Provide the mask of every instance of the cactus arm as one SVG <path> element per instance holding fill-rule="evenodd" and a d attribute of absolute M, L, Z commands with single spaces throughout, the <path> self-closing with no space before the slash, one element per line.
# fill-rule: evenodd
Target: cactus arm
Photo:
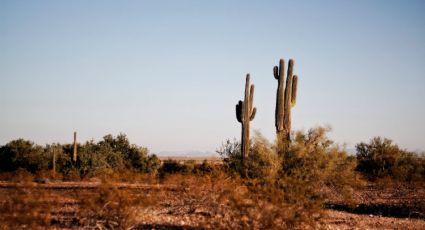
<path fill-rule="evenodd" d="M 254 95 L 254 85 L 252 84 L 250 88 L 249 95 L 250 93 L 249 98 L 249 109 L 250 107 L 249 112 L 250 114 L 253 107 Z"/>
<path fill-rule="evenodd" d="M 287 106 L 291 104 L 288 104 L 291 102 L 290 98 L 292 94 L 292 89 L 293 71 L 293 61 L 291 58 L 288 63 L 287 77 L 286 81 L 285 92 L 285 101 L 284 99 L 285 113 L 288 109 Z"/>
<path fill-rule="evenodd" d="M 296 102 L 297 92 L 297 88 L 298 76 L 296 75 L 293 76 L 292 86 L 291 103 L 292 108 L 294 105 L 295 107 Z"/>
<path fill-rule="evenodd" d="M 249 98 L 250 80 L 250 75 L 248 74 L 247 73 L 246 77 L 245 94 L 243 104 L 243 113 L 242 118 L 244 122 L 246 117 L 247 119 L 247 115 L 249 112 L 249 107 L 250 105 L 249 100 L 250 96 Z"/>
<path fill-rule="evenodd" d="M 287 74 L 288 78 L 290 75 L 291 77 L 293 76 L 293 72 L 294 60 L 292 59 L 290 59 L 288 63 L 288 67 Z"/>
<path fill-rule="evenodd" d="M 279 64 L 279 75 L 281 78 L 281 80 L 284 80 L 285 72 L 285 64 L 284 59 L 280 59 Z"/>
<path fill-rule="evenodd" d="M 236 103 L 236 115 L 238 122 L 242 123 L 242 114 L 243 102 L 241 101 L 239 101 L 237 105 Z"/>
<path fill-rule="evenodd" d="M 256 112 L 257 111 L 255 107 L 253 109 L 250 117 L 250 121 L 251 121 L 255 118 Z"/>
<path fill-rule="evenodd" d="M 279 73 L 278 72 L 279 70 L 277 66 L 274 66 L 273 71 L 273 72 L 275 79 L 277 79 L 278 81 L 279 77 Z"/>

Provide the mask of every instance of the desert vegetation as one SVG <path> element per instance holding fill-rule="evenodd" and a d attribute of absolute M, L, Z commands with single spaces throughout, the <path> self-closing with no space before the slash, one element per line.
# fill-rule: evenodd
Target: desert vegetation
<path fill-rule="evenodd" d="M 227 140 L 216 150 L 222 160 L 218 163 L 205 160 L 201 163 L 193 161 L 180 162 L 172 159 L 161 160 L 154 154 L 150 154 L 148 148 L 131 144 L 125 134 L 107 135 L 100 141 L 87 141 L 81 144 L 76 142 L 76 133 L 72 144 L 55 143 L 41 146 L 24 139 L 13 140 L 0 147 L 0 225 L 2 229 L 84 228 L 107 229 L 326 229 L 335 227 L 330 210 L 361 214 L 414 218 L 408 227 L 425 227 L 425 156 L 421 154 L 401 149 L 389 139 L 378 137 L 373 138 L 367 143 L 356 144 L 356 155 L 350 154 L 328 137 L 329 128 L 317 127 L 304 131 L 293 131 L 291 127 L 291 109 L 296 103 L 298 77 L 293 74 L 294 60 L 289 60 L 286 74 L 284 60 L 280 60 L 279 67 L 273 67 L 273 74 L 278 81 L 275 116 L 276 138 L 272 143 L 257 132 L 250 138 L 250 122 L 255 118 L 256 110 L 253 106 L 254 86 L 250 82 L 250 75 L 246 75 L 244 100 L 236 104 L 236 119 L 242 125 L 241 140 Z"/>
<path fill-rule="evenodd" d="M 56 228 L 89 227 L 101 229 L 180 228 L 240 229 L 253 228 L 290 229 L 294 228 L 311 229 L 326 227 L 330 209 L 348 212 L 422 219 L 425 205 L 424 176 L 424 155 L 407 152 L 398 148 L 388 140 L 374 137 L 368 144 L 359 142 L 357 155 L 351 155 L 327 137 L 328 128 L 319 127 L 304 132 L 298 131 L 293 133 L 293 140 L 288 144 L 271 143 L 257 132 L 254 137 L 244 164 L 239 141 L 226 141 L 216 150 L 222 157 L 222 165 L 205 161 L 201 163 L 190 162 L 180 163 L 171 159 L 160 162 L 144 148 L 128 144 L 125 135 L 107 136 L 99 143 L 87 142 L 79 147 L 77 165 L 72 163 L 73 151 L 68 151 L 68 145 L 55 144 L 42 147 L 25 140 L 15 140 L 1 147 L 2 162 L 8 162 L 8 167 L 2 167 L 1 180 L 1 226 L 6 229 L 55 227 Z M 52 174 L 52 150 L 57 152 L 57 175 Z M 387 169 L 383 159 L 392 157 L 398 159 Z M 15 160 L 18 152 L 24 154 L 27 159 Z M 380 157 L 368 156 L 379 148 Z M 380 194 L 387 194 L 391 199 L 382 198 Z M 370 196 L 375 196 L 378 200 L 371 200 Z M 89 158 L 88 150 L 94 151 Z M 287 146 L 281 151 L 278 146 Z M 361 162 L 365 158 L 367 163 Z M 93 160 L 101 162 L 95 164 Z"/>

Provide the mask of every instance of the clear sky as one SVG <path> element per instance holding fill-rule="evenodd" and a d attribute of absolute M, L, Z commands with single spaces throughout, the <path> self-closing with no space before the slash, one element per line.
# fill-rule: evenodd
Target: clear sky
<path fill-rule="evenodd" d="M 240 125 L 235 118 L 235 105 L 243 96 L 245 74 L 249 72 L 256 87 L 254 103 L 258 111 L 251 127 L 260 131 L 271 141 L 274 137 L 274 108 L 277 83 L 272 74 L 272 69 L 280 58 L 295 58 L 295 71 L 299 76 L 297 105 L 293 108 L 293 129 L 304 130 L 319 125 L 329 125 L 334 129 L 330 135 L 336 142 L 351 147 L 361 141 L 367 141 L 374 136 L 384 136 L 392 139 L 402 147 L 413 150 L 425 150 L 425 1 L 236 1 L 158 1 L 16 1 L 0 1 L 0 145 L 20 137 L 32 140 L 40 144 L 55 142 L 71 142 L 74 129 L 78 134 L 80 140 L 99 139 L 108 134 L 126 133 L 132 143 L 149 147 L 153 152 L 190 150 L 213 151 L 227 138 L 240 138 Z"/>

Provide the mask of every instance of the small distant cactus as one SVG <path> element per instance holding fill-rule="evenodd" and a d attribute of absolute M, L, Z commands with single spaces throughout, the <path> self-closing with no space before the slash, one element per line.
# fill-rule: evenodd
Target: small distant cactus
<path fill-rule="evenodd" d="M 73 149 L 73 158 L 74 164 L 77 160 L 77 141 L 76 143 L 77 136 L 77 132 L 74 132 L 74 136 Z"/>
<path fill-rule="evenodd" d="M 275 120 L 275 125 L 278 138 L 284 138 L 288 141 L 290 141 L 291 127 L 291 108 L 295 106 L 296 101 L 297 89 L 297 85 L 298 77 L 295 75 L 293 75 L 293 68 L 294 62 L 291 58 L 288 63 L 288 68 L 286 78 L 286 86 L 285 83 L 285 63 L 283 59 L 280 59 L 279 66 L 275 66 L 273 69 L 274 78 L 278 80 L 278 84 L 276 101 Z"/>
<path fill-rule="evenodd" d="M 240 122 L 242 126 L 241 151 L 242 158 L 242 162 L 244 162 L 249 153 L 250 143 L 250 122 L 254 119 L 256 112 L 256 108 L 253 108 L 254 90 L 254 84 L 250 85 L 250 76 L 248 73 L 246 76 L 245 94 L 244 101 L 239 101 L 236 105 L 236 115 L 238 122 Z"/>
<path fill-rule="evenodd" d="M 56 175 L 56 151 L 53 151 L 53 161 L 52 159 L 53 163 L 53 170 L 52 168 L 53 172 L 53 177 L 57 176 Z"/>

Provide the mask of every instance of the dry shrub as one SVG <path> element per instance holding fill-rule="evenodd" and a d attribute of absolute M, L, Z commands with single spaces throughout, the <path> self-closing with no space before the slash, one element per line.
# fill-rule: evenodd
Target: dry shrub
<path fill-rule="evenodd" d="M 259 132 L 255 132 L 255 136 L 254 136 L 248 157 L 245 160 L 245 168 L 242 164 L 240 144 L 237 140 L 232 141 L 228 140 L 216 151 L 219 153 L 223 160 L 225 170 L 230 173 L 235 173 L 248 178 L 261 180 L 265 182 L 269 182 L 275 179 L 280 168 L 280 160 L 272 145 Z"/>
<path fill-rule="evenodd" d="M 1 195 L 2 197 L 0 207 L 0 229 L 44 229 L 50 225 L 51 214 L 51 208 L 47 200 L 45 192 L 39 190 L 34 187 L 32 182 L 18 185 L 13 189 L 3 190 Z"/>
<path fill-rule="evenodd" d="M 276 178 L 280 169 L 280 160 L 277 154 L 274 150 L 272 145 L 258 132 L 256 132 L 253 141 L 253 145 L 251 149 L 250 153 L 246 160 L 246 170 L 248 178 L 260 180 L 265 182 L 272 183 Z"/>
<path fill-rule="evenodd" d="M 8 181 L 20 183 L 28 183 L 33 182 L 34 178 L 33 174 L 32 174 L 24 169 L 20 168 L 13 172 L 5 172 L 0 174 L 0 180 L 4 181 Z"/>
<path fill-rule="evenodd" d="M 131 170 L 125 170 L 118 172 L 110 171 L 100 174 L 96 177 L 95 178 L 99 179 L 105 183 L 117 182 L 130 183 L 147 183 L 145 184 L 155 183 L 157 179 L 155 174 L 142 173 Z"/>
<path fill-rule="evenodd" d="M 219 154 L 223 161 L 223 166 L 227 173 L 239 173 L 243 171 L 241 159 L 241 143 L 235 139 L 231 140 L 228 139 L 215 151 Z"/>
<path fill-rule="evenodd" d="M 355 159 L 348 157 L 347 153 L 329 139 L 325 134 L 331 129 L 327 128 L 320 127 L 311 129 L 307 133 L 297 132 L 294 141 L 290 144 L 288 149 L 282 152 L 282 163 L 281 178 L 278 180 L 285 192 L 286 200 L 293 203 L 302 201 L 307 206 L 313 208 L 319 208 L 322 204 L 324 196 L 320 189 L 324 186 L 329 186 L 334 189 L 340 191 L 346 198 L 350 198 L 353 186 L 358 186 L 361 182 L 360 177 L 354 170 L 356 163 Z"/>
<path fill-rule="evenodd" d="M 312 209 L 304 207 L 297 203 L 291 204 L 285 201 L 285 196 L 284 191 L 272 186 L 265 186 L 261 183 L 257 183 L 254 181 L 245 181 L 243 185 L 234 184 L 221 195 L 224 202 L 229 208 L 229 217 L 225 223 L 219 221 L 217 227 L 225 229 L 227 228 L 236 229 L 314 229 L 317 225 L 317 220 L 321 217 L 320 213 Z M 236 189 L 231 189 L 232 186 Z"/>
<path fill-rule="evenodd" d="M 205 160 L 200 164 L 195 164 L 193 171 L 193 173 L 203 175 L 215 173 L 220 169 L 215 165 L 211 163 L 206 160 Z"/>
<path fill-rule="evenodd" d="M 79 170 L 75 168 L 71 168 L 70 170 L 66 172 L 63 176 L 63 180 L 66 181 L 81 181 L 81 176 Z"/>
<path fill-rule="evenodd" d="M 165 178 L 164 184 L 177 186 L 171 196 L 162 199 L 166 204 L 173 203 L 166 206 L 174 208 L 168 213 L 180 216 L 187 214 L 197 214 L 200 219 L 197 222 L 199 227 L 210 229 L 271 229 L 312 228 L 316 225 L 313 220 L 319 218 L 318 214 L 309 211 L 296 204 L 289 204 L 284 201 L 284 195 L 282 190 L 272 186 L 264 186 L 264 182 L 253 179 L 242 179 L 236 176 L 230 176 L 224 173 L 219 173 L 205 176 L 185 175 L 171 175 Z"/>
<path fill-rule="evenodd" d="M 326 135 L 330 128 L 317 127 L 306 132 L 297 132 L 292 140 L 287 142 L 285 137 L 278 137 L 276 145 L 272 146 L 258 132 L 253 140 L 250 153 L 245 162 L 246 168 L 242 167 L 239 143 L 227 141 L 217 152 L 222 156 L 227 172 L 235 172 L 246 179 L 244 183 L 247 187 L 246 192 L 235 193 L 229 192 L 233 202 L 233 210 L 239 210 L 240 219 L 247 220 L 242 226 L 247 227 L 259 227 L 249 221 L 257 219 L 262 223 L 262 227 L 284 228 L 307 227 L 316 227 L 323 214 L 322 210 L 325 197 L 324 188 L 329 187 L 340 192 L 344 200 L 351 202 L 351 196 L 353 192 L 353 187 L 361 185 L 361 179 L 354 169 L 357 163 L 355 158 L 349 157 L 345 151 L 331 141 Z M 244 201 L 256 201 L 252 204 Z M 267 216 L 274 216 L 268 221 Z M 289 210 L 291 211 L 282 211 L 278 209 Z"/>
<path fill-rule="evenodd" d="M 155 202 L 153 196 L 146 194 L 135 189 L 127 188 L 120 188 L 115 184 L 104 182 L 93 191 L 78 191 L 75 198 L 79 201 L 79 208 L 78 215 L 80 224 L 87 227 L 95 227 L 101 229 L 129 229 L 135 226 L 138 212 L 140 208 L 145 207 Z"/>

